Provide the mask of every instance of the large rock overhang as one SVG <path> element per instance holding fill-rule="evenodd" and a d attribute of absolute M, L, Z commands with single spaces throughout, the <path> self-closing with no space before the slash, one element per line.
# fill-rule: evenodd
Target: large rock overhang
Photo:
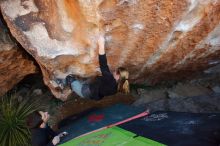
<path fill-rule="evenodd" d="M 132 81 L 141 82 L 146 81 L 155 83 L 162 80 L 179 79 L 191 76 L 193 73 L 200 72 L 220 62 L 219 56 L 220 52 L 220 1 L 216 0 L 202 0 L 198 1 L 194 0 L 164 0 L 162 1 L 154 0 L 74 0 L 9 0 L 1 2 L 1 11 L 13 35 L 21 44 L 36 60 L 40 66 L 43 74 L 45 83 L 56 97 L 65 100 L 71 91 L 67 90 L 63 91 L 58 89 L 54 80 L 65 76 L 68 74 L 75 74 L 85 77 L 89 77 L 99 74 L 98 56 L 97 40 L 100 30 L 105 32 L 106 49 L 109 65 L 111 70 L 115 70 L 118 66 L 123 66 L 129 69 Z"/>

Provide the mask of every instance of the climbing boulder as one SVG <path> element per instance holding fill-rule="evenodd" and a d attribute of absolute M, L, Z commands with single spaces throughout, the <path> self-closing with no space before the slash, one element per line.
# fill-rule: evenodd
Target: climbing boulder
<path fill-rule="evenodd" d="M 198 1 L 194 0 L 117 0 L 7 0 L 3 0 L 0 5 L 3 16 L 6 21 L 11 32 L 18 41 L 36 60 L 40 67 L 43 74 L 45 83 L 56 97 L 65 100 L 71 90 L 59 90 L 55 81 L 58 78 L 63 78 L 68 74 L 73 74 L 85 77 L 95 76 L 99 73 L 97 39 L 101 32 L 105 32 L 106 50 L 110 70 L 114 70 L 119 66 L 123 66 L 128 68 L 130 72 L 130 79 L 134 82 L 147 82 L 153 84 L 160 82 L 162 80 L 179 80 L 187 77 L 191 77 L 195 74 L 203 71 L 219 63 L 220 47 L 220 0 L 202 0 Z"/>
<path fill-rule="evenodd" d="M 10 38 L 7 31 L 6 30 L 3 25 L 0 25 L 0 73 L 0 96 L 1 96 L 14 87 L 14 85 L 18 83 L 20 81 L 27 75 L 37 72 L 37 68 L 30 56 L 23 50 L 16 45 Z"/>

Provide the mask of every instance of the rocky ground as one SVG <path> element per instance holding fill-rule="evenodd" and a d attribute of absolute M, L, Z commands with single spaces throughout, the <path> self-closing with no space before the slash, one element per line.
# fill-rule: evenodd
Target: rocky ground
<path fill-rule="evenodd" d="M 182 82 L 178 82 L 174 84 L 170 85 L 166 85 L 166 84 L 158 86 L 145 88 L 145 89 L 141 88 L 137 89 L 133 95 L 138 99 L 132 104 L 135 106 L 143 106 L 153 111 L 163 110 L 168 111 L 191 112 L 197 113 L 204 112 L 220 112 L 220 73 L 219 75 L 220 70 L 220 66 L 218 66 L 213 69 L 207 70 L 206 73 L 192 80 Z"/>

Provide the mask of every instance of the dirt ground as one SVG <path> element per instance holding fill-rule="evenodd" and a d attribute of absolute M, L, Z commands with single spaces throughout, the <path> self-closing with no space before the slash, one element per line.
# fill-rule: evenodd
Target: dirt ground
<path fill-rule="evenodd" d="M 106 97 L 101 100 L 97 101 L 93 100 L 89 100 L 77 98 L 73 99 L 70 100 L 65 102 L 58 107 L 57 111 L 59 111 L 59 114 L 55 114 L 53 115 L 55 119 L 54 120 L 55 123 L 59 123 L 59 122 L 67 117 L 71 116 L 75 114 L 80 113 L 89 109 L 96 107 L 96 108 L 100 108 L 110 106 L 119 103 L 131 104 L 135 101 L 135 97 L 130 94 L 125 95 L 125 94 L 118 93 L 117 95 Z M 56 125 L 58 124 L 55 124 L 54 126 L 55 130 L 57 126 Z"/>

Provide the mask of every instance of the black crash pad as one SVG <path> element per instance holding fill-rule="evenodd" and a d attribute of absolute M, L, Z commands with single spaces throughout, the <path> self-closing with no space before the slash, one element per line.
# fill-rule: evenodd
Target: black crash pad
<path fill-rule="evenodd" d="M 192 113 L 170 112 L 155 112 L 146 117 L 139 119 L 137 119 L 127 123 L 125 123 L 119 126 L 120 127 L 127 130 L 137 134 L 137 135 L 145 137 L 162 143 L 171 146 L 220 146 L 220 114 L 200 114 Z"/>

